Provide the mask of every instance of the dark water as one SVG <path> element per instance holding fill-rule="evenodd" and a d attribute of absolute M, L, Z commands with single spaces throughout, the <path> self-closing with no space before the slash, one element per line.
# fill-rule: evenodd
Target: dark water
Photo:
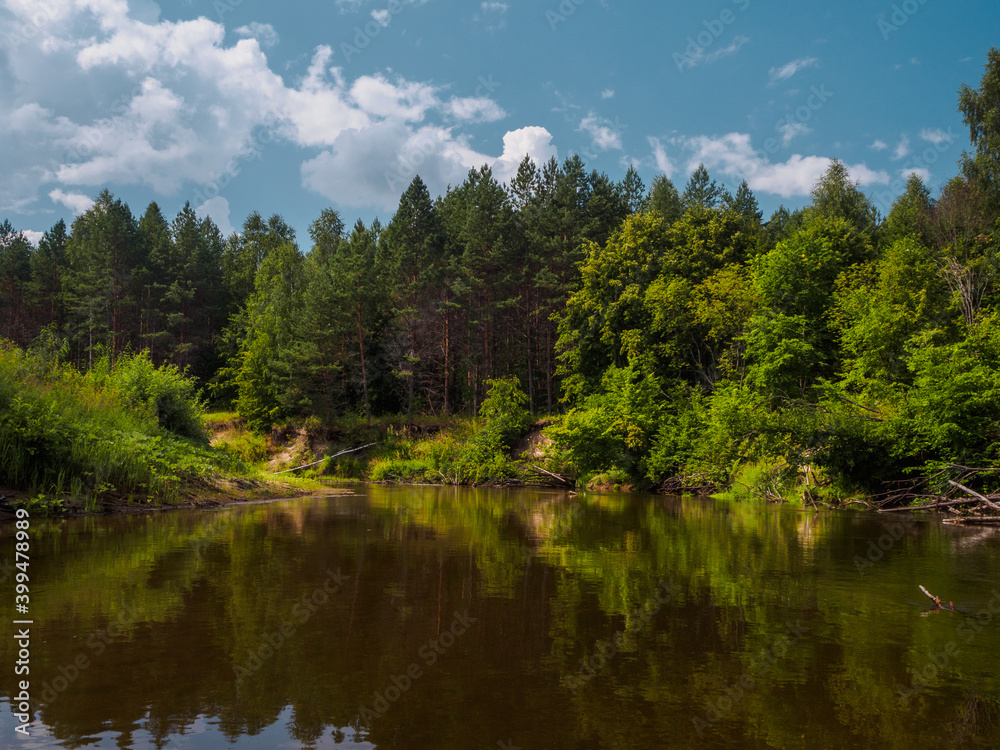
<path fill-rule="evenodd" d="M 1000 534 L 906 519 L 627 495 L 564 496 L 544 492 L 372 487 L 343 498 L 313 498 L 211 511 L 32 523 L 30 691 L 36 712 L 30 739 L 19 738 L 8 700 L 17 693 L 12 615 L 0 623 L 0 747 L 135 748 L 453 748 L 488 749 L 737 747 L 744 748 L 847 748 L 1000 747 L 1000 592 Z M 928 612 L 919 584 L 955 603 L 960 613 Z M 0 526 L 1 565 L 13 559 L 13 527 Z M 3 611 L 13 613 L 13 578 L 6 578 Z"/>

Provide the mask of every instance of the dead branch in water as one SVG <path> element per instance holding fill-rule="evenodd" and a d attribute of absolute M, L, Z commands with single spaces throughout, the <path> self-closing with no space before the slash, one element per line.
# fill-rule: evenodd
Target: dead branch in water
<path fill-rule="evenodd" d="M 930 593 L 926 588 L 921 585 L 918 585 L 921 591 L 936 604 L 939 609 L 946 610 L 955 611 L 953 602 L 949 602 L 949 606 L 945 606 L 940 598 Z"/>

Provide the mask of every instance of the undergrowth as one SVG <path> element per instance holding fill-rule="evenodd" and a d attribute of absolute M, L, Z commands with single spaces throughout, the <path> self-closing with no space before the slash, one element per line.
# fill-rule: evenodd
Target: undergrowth
<path fill-rule="evenodd" d="M 194 485 L 221 472 L 242 470 L 240 460 L 208 447 L 201 406 L 193 381 L 172 366 L 154 367 L 147 354 L 123 355 L 113 364 L 103 359 L 86 375 L 61 362 L 57 352 L 40 348 L 24 351 L 0 340 L 0 484 L 28 492 L 32 502 L 59 510 L 66 499 L 92 509 L 100 497 L 117 497 L 134 501 L 169 500 L 176 498 L 184 485 Z"/>

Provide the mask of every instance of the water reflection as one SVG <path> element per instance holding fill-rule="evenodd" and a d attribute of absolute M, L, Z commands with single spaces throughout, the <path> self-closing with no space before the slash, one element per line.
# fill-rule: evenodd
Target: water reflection
<path fill-rule="evenodd" d="M 576 499 L 544 492 L 371 487 L 352 497 L 304 499 L 206 512 L 183 512 L 35 523 L 32 551 L 32 696 L 43 701 L 28 747 L 149 747 L 189 750 L 229 747 L 469 748 L 828 747 L 998 746 L 997 626 L 988 608 L 1000 578 L 997 535 L 919 521 L 894 528 L 899 519 L 626 495 L 592 495 Z M 953 601 L 962 612 L 928 615 L 917 583 Z M 10 623 L 3 624 L 0 645 L 4 665 L 16 660 Z M 12 714 L 0 710 L 0 745 L 14 737 Z M 0 696 L 17 693 L 12 667 L 0 675 Z M 4 549 L 12 549 L 12 528 L 3 526 Z"/>

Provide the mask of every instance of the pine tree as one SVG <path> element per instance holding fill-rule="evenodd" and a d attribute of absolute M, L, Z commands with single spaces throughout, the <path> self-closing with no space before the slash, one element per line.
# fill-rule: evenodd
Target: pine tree
<path fill-rule="evenodd" d="M 61 329 L 66 319 L 66 296 L 63 287 L 63 278 L 67 271 L 66 243 L 68 239 L 65 221 L 60 219 L 51 229 L 45 232 L 37 248 L 31 255 L 31 280 L 30 289 L 36 310 L 38 329 L 52 324 Z"/>
<path fill-rule="evenodd" d="M 647 201 L 650 212 L 660 217 L 669 226 L 679 219 L 683 212 L 683 208 L 680 196 L 675 186 L 665 175 L 658 175 L 651 184 Z"/>
<path fill-rule="evenodd" d="M 686 212 L 693 209 L 708 210 L 713 210 L 717 208 L 723 195 L 723 190 L 715 181 L 711 180 L 708 172 L 704 164 L 700 164 L 691 176 L 681 199 L 682 206 Z"/>
<path fill-rule="evenodd" d="M 31 275 L 31 247 L 22 232 L 16 231 L 7 219 L 0 223 L 0 336 L 10 339 L 23 346 L 27 344 L 28 336 L 28 312 L 25 298 Z"/>

